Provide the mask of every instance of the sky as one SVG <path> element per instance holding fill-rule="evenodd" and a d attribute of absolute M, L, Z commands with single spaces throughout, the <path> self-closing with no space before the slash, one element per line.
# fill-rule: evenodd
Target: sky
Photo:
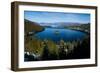
<path fill-rule="evenodd" d="M 50 12 L 36 11 L 24 11 L 24 19 L 25 19 L 39 23 L 50 23 L 63 22 L 67 22 L 80 23 L 90 23 L 90 14 L 80 13 L 69 13 L 65 12 L 67 13 L 61 12 Z"/>

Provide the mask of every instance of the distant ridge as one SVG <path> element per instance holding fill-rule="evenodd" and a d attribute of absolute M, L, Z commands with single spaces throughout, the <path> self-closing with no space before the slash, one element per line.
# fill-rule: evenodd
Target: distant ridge
<path fill-rule="evenodd" d="M 48 26 L 53 27 L 53 26 L 57 27 L 61 27 L 72 26 L 79 26 L 83 24 L 90 24 L 88 23 L 80 23 L 68 22 L 57 22 L 55 23 L 39 23 L 40 26 Z"/>

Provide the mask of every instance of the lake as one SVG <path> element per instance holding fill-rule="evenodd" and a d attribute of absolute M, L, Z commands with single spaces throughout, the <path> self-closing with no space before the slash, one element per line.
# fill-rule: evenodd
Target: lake
<path fill-rule="evenodd" d="M 84 32 L 79 31 L 75 30 L 68 29 L 56 28 L 45 28 L 45 30 L 41 32 L 39 32 L 34 35 L 36 38 L 44 40 L 45 39 L 49 39 L 55 41 L 53 42 L 57 42 L 61 40 L 61 39 L 65 41 L 71 41 L 78 40 L 82 40 L 87 34 Z"/>

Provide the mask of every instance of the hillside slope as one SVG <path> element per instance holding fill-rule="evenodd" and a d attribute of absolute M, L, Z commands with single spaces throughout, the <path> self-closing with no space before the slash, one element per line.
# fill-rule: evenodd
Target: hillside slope
<path fill-rule="evenodd" d="M 30 21 L 26 19 L 24 19 L 24 23 L 25 25 L 24 30 L 26 35 L 28 32 L 36 31 L 34 32 L 38 32 L 44 30 L 44 28 L 37 23 L 35 22 Z"/>

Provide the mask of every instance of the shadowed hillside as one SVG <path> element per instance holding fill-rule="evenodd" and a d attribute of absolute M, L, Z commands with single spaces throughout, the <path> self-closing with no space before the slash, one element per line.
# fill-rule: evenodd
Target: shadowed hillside
<path fill-rule="evenodd" d="M 24 28 L 24 32 L 25 36 L 24 37 L 25 43 L 25 47 L 26 49 L 26 45 L 30 43 L 31 43 L 32 35 L 34 35 L 36 33 L 44 30 L 44 27 L 40 26 L 38 23 L 30 21 L 26 19 L 24 19 L 24 26 L 25 24 Z"/>
<path fill-rule="evenodd" d="M 24 26 L 25 34 L 26 34 L 33 31 L 38 32 L 42 31 L 43 30 L 45 29 L 37 23 L 29 21 L 30 20 L 24 19 L 24 20 L 25 28 Z"/>

